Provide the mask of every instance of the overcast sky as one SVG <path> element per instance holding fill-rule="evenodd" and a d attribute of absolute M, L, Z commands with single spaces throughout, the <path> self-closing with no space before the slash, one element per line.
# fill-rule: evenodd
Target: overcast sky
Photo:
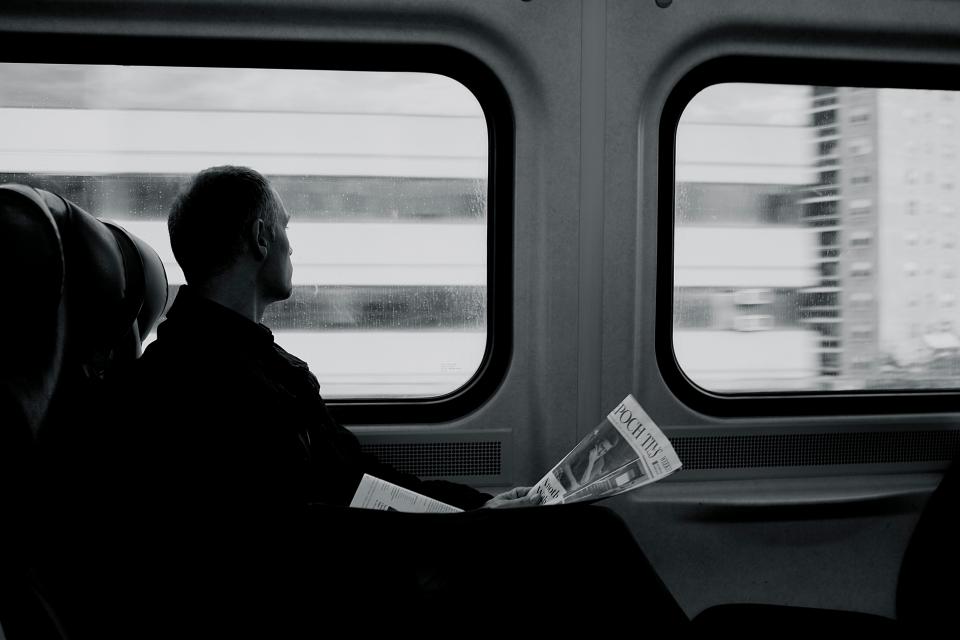
<path fill-rule="evenodd" d="M 694 97 L 682 114 L 681 123 L 695 123 L 752 124 L 806 126 L 809 122 L 809 110 L 811 106 L 811 87 L 804 85 L 787 85 L 726 83 L 707 87 Z"/>
<path fill-rule="evenodd" d="M 482 113 L 474 96 L 461 83 L 437 74 L 415 73 L 301 70 L 226 69 L 0 63 L 0 107 L 96 108 L 103 109 L 166 109 L 335 113 L 391 113 L 437 115 L 478 116 Z M 806 125 L 810 103 L 810 87 L 795 85 L 743 84 L 726 83 L 707 87 L 690 102 L 680 121 L 739 124 Z"/>
<path fill-rule="evenodd" d="M 480 116 L 482 112 L 474 96 L 460 83 L 442 75 L 419 73 L 295 70 L 225 69 L 0 63 L 0 107 L 92 108 L 97 109 L 166 109 L 332 113 L 388 113 L 465 116 Z"/>

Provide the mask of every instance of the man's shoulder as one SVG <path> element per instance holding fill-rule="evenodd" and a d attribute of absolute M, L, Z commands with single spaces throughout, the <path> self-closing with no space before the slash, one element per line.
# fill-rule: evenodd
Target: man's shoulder
<path fill-rule="evenodd" d="M 162 374 L 168 371 L 176 371 L 183 375 L 193 375 L 208 359 L 203 351 L 186 348 L 170 340 L 162 340 L 158 339 L 149 345 L 138 360 L 132 364 L 129 374 L 134 377 L 145 377 Z"/>
<path fill-rule="evenodd" d="M 263 376 L 255 363 L 241 357 L 237 357 L 219 345 L 181 343 L 177 341 L 157 339 L 146 348 L 142 356 L 128 367 L 124 372 L 132 381 L 145 380 L 161 382 L 165 385 L 190 386 L 200 382 L 210 385 L 256 381 Z"/>
<path fill-rule="evenodd" d="M 142 421 L 151 424 L 164 424 L 174 432 L 179 433 L 178 426 L 193 428 L 199 421 L 212 425 L 222 422 L 234 422 L 247 419 L 256 420 L 266 412 L 276 411 L 283 405 L 272 385 L 254 368 L 233 362 L 228 362 L 206 353 L 189 353 L 178 350 L 170 350 L 159 344 L 152 344 L 138 360 L 121 369 L 116 370 L 107 388 L 116 400 L 118 405 L 136 413 Z M 200 437 L 200 432 L 194 432 L 194 436 Z"/>

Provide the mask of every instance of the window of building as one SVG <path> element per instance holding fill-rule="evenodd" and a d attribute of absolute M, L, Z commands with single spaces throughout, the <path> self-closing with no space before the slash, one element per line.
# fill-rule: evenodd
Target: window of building
<path fill-rule="evenodd" d="M 856 156 L 863 156 L 871 153 L 873 149 L 872 140 L 867 137 L 853 138 L 848 145 L 848 149 L 851 155 Z"/>
<path fill-rule="evenodd" d="M 853 262 L 850 267 L 850 275 L 855 278 L 860 277 L 867 277 L 872 273 L 873 267 L 872 263 L 863 261 L 859 261 L 857 262 Z"/>
<path fill-rule="evenodd" d="M 758 225 L 762 224 L 797 225 L 800 221 L 800 208 L 797 203 L 795 194 L 788 188 L 766 185 L 721 185 L 691 181 L 678 185 L 678 197 L 683 199 L 688 205 L 684 210 L 686 215 L 678 220 L 678 224 L 691 226 L 707 224 L 727 226 Z M 836 203 L 825 203 L 823 215 L 830 215 L 831 210 L 836 214 Z M 732 215 L 735 210 L 741 215 Z"/>
<path fill-rule="evenodd" d="M 761 288 L 756 288 L 752 289 L 741 289 L 734 292 L 734 304 L 742 306 L 768 305 L 773 299 L 772 293 L 769 289 Z"/>
<path fill-rule="evenodd" d="M 0 64 L 0 118 L 6 132 L 0 141 L 0 181 L 26 183 L 58 192 L 93 214 L 112 219 L 153 246 L 163 259 L 173 294 L 185 281 L 169 247 L 165 219 L 173 198 L 195 172 L 212 165 L 233 164 L 251 166 L 270 178 L 290 214 L 294 290 L 289 300 L 269 306 L 264 319 L 280 345 L 308 362 L 327 398 L 407 400 L 443 397 L 464 387 L 480 370 L 490 341 L 488 203 L 489 134 L 486 114 L 472 91 L 451 77 L 431 73 L 278 69 L 158 67 L 90 65 Z"/>
<path fill-rule="evenodd" d="M 837 120 L 836 115 L 836 109 L 827 107 L 814 112 L 812 116 L 812 125 L 815 127 L 822 127 L 835 124 Z"/>
<path fill-rule="evenodd" d="M 872 306 L 874 298 L 873 294 L 870 292 L 856 292 L 851 295 L 850 300 L 852 306 L 860 310 L 868 308 Z"/>
<path fill-rule="evenodd" d="M 850 201 L 849 211 L 852 216 L 865 216 L 870 214 L 872 209 L 872 200 L 860 198 Z"/>
<path fill-rule="evenodd" d="M 868 170 L 861 168 L 857 168 L 851 171 L 851 176 L 850 180 L 852 185 L 865 185 L 871 183 L 871 176 Z"/>
<path fill-rule="evenodd" d="M 851 327 L 851 339 L 858 340 L 870 340 L 873 336 L 873 326 L 868 324 L 858 324 Z"/>
<path fill-rule="evenodd" d="M 855 107 L 849 110 L 849 122 L 852 124 L 861 124 L 869 121 L 870 114 L 868 109 L 864 107 Z"/>
<path fill-rule="evenodd" d="M 832 247 L 837 245 L 839 237 L 839 232 L 835 231 L 826 231 L 821 233 L 820 234 L 820 243 L 821 247 Z"/>
<path fill-rule="evenodd" d="M 841 358 L 839 353 L 820 353 L 820 362 L 822 367 L 829 369 L 836 369 L 840 367 L 841 363 Z"/>
<path fill-rule="evenodd" d="M 712 289 L 689 288 L 675 290 L 674 301 L 674 326 L 685 329 L 704 329 L 717 326 L 725 312 L 729 315 L 729 311 L 724 308 L 719 292 Z"/>
<path fill-rule="evenodd" d="M 859 230 L 851 233 L 850 236 L 850 246 L 856 248 L 864 248 L 871 245 L 873 237 L 873 232 L 868 230 Z"/>
<path fill-rule="evenodd" d="M 764 314 L 746 314 L 734 317 L 734 324 L 733 328 L 738 331 L 766 331 L 772 329 L 774 325 L 772 316 Z"/>

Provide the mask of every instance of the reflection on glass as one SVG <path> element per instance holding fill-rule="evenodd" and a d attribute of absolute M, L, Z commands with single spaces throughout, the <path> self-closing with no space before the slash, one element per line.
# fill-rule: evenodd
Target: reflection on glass
<path fill-rule="evenodd" d="M 487 128 L 479 101 L 463 85 L 447 77 L 424 73 L 23 64 L 0 64 L 0 182 L 25 183 L 59 193 L 95 215 L 114 220 L 152 245 L 163 258 L 173 290 L 185 282 L 170 249 L 164 220 L 174 197 L 194 172 L 219 164 L 249 165 L 271 178 L 292 217 L 288 231 L 293 249 L 295 294 L 288 300 L 270 308 L 264 319 L 281 345 L 309 362 L 327 397 L 431 397 L 453 392 L 476 373 L 486 347 Z"/>
<path fill-rule="evenodd" d="M 796 390 L 960 388 L 960 308 L 955 304 L 960 253 L 956 246 L 960 225 L 955 214 L 960 197 L 957 192 L 960 101 L 948 91 L 753 84 L 721 84 L 706 88 L 689 103 L 678 124 L 676 147 L 674 302 L 674 349 L 679 366 L 697 386 L 723 393 Z"/>

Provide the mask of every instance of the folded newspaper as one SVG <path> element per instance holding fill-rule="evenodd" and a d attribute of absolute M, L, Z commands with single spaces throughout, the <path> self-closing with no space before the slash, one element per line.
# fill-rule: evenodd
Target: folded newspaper
<path fill-rule="evenodd" d="M 349 506 L 376 510 L 399 511 L 417 513 L 449 513 L 459 512 L 463 510 L 389 482 L 375 477 L 365 473 Z"/>
<path fill-rule="evenodd" d="M 626 492 L 661 479 L 680 468 L 682 464 L 666 436 L 632 396 L 628 395 L 608 416 L 533 487 L 527 495 L 540 494 L 543 504 L 556 504 L 603 498 Z"/>
<path fill-rule="evenodd" d="M 544 505 L 576 502 L 613 496 L 659 480 L 680 468 L 681 462 L 668 439 L 632 396 L 628 395 L 607 417 L 536 484 L 527 495 L 539 494 Z M 364 474 L 350 507 L 397 511 L 444 513 L 462 511 L 457 508 L 383 480 Z"/>

